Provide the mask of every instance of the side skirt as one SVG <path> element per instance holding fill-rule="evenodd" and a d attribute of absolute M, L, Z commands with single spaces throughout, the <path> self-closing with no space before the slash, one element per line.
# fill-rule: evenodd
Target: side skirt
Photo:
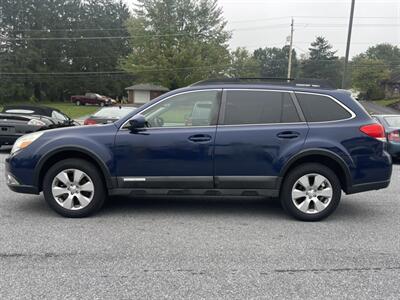
<path fill-rule="evenodd" d="M 279 197 L 279 190 L 271 189 L 164 189 L 122 188 L 118 188 L 109 190 L 109 195 L 112 196 L 120 195 L 127 196 L 196 196 L 245 196 L 250 197 L 254 196 L 273 197 Z"/>

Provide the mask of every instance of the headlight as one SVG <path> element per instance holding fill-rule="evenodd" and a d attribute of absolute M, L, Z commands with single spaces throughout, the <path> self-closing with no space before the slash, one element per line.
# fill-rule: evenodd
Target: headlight
<path fill-rule="evenodd" d="M 11 151 L 11 154 L 13 154 L 20 150 L 21 150 L 27 147 L 42 135 L 43 135 L 44 132 L 42 131 L 38 132 L 36 132 L 29 134 L 25 135 L 21 137 L 15 142 Z"/>
<path fill-rule="evenodd" d="M 46 123 L 40 120 L 35 119 L 31 119 L 28 123 L 28 125 L 41 126 L 45 126 L 46 124 Z"/>

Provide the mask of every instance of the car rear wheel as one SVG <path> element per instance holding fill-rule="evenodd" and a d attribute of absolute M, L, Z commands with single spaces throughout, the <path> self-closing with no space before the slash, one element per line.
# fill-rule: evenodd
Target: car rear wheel
<path fill-rule="evenodd" d="M 103 107 L 105 106 L 105 103 L 104 102 L 100 102 L 100 106 Z"/>
<path fill-rule="evenodd" d="M 98 169 L 90 163 L 81 159 L 67 159 L 57 163 L 50 168 L 44 177 L 43 186 L 43 191 L 45 199 L 51 208 L 61 215 L 67 217 L 85 217 L 92 214 L 101 208 L 106 198 L 106 192 L 102 178 L 100 177 Z"/>
<path fill-rule="evenodd" d="M 335 173 L 330 169 L 323 165 L 312 163 L 307 163 L 299 166 L 289 172 L 283 183 L 280 197 L 282 205 L 286 212 L 297 219 L 305 221 L 316 221 L 324 219 L 332 213 L 337 207 L 341 198 L 341 189 L 340 182 Z"/>
<path fill-rule="evenodd" d="M 78 99 L 76 102 L 77 107 L 78 106 L 82 105 L 81 104 L 81 103 Z"/>

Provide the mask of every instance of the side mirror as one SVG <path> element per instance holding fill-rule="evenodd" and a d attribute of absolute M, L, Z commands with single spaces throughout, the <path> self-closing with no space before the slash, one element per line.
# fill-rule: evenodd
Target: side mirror
<path fill-rule="evenodd" d="M 139 115 L 135 115 L 132 119 L 129 120 L 129 124 L 130 124 L 129 128 L 132 132 L 136 132 L 145 130 L 147 121 L 143 115 L 137 114 Z"/>

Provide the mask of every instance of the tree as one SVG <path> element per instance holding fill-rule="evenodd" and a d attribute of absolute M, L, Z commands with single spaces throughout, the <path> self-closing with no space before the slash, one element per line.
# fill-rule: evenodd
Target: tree
<path fill-rule="evenodd" d="M 139 0 L 135 10 L 134 17 L 130 19 L 127 25 L 131 38 L 131 45 L 133 50 L 126 59 L 121 60 L 121 68 L 137 77 L 138 81 L 159 83 L 171 89 L 183 86 L 208 77 L 217 76 L 225 71 L 229 62 L 228 41 L 231 35 L 225 28 L 226 24 L 222 16 L 222 10 L 217 7 L 217 0 Z"/>
<path fill-rule="evenodd" d="M 35 98 L 39 100 L 65 100 L 72 94 L 93 91 L 114 96 L 120 95 L 121 87 L 128 84 L 131 78 L 113 78 L 102 73 L 98 75 L 75 74 L 51 75 L 37 74 L 42 73 L 96 72 L 113 71 L 117 70 L 119 57 L 128 54 L 130 44 L 124 39 L 84 39 L 88 37 L 103 37 L 128 36 L 124 24 L 130 15 L 127 6 L 120 0 L 10 0 L 0 2 L 0 47 L 1 59 L 0 63 L 1 73 L 21 73 L 17 74 L 3 75 L 0 84 L 0 100 L 9 102 Z"/>
<path fill-rule="evenodd" d="M 260 77 L 287 77 L 288 64 L 289 50 L 289 46 L 285 46 L 282 48 L 273 47 L 271 48 L 259 48 L 254 51 L 254 58 L 259 62 L 260 66 Z M 297 73 L 298 60 L 297 59 L 296 52 L 293 48 L 292 53 L 292 77 L 296 77 Z"/>
<path fill-rule="evenodd" d="M 318 36 L 309 49 L 309 53 L 308 58 L 302 61 L 302 67 L 301 71 L 302 77 L 309 78 L 325 79 L 328 80 L 334 84 L 339 85 L 341 78 L 341 65 L 339 59 L 335 54 L 337 52 L 332 50 L 333 47 L 329 43 L 324 37 Z"/>
<path fill-rule="evenodd" d="M 398 70 L 399 70 L 400 62 L 400 49 L 398 46 L 394 46 L 390 44 L 384 43 L 371 47 L 369 47 L 365 53 L 365 56 L 370 59 L 380 60 L 384 62 L 388 66 L 391 71 Z"/>
<path fill-rule="evenodd" d="M 255 77 L 259 76 L 260 72 L 260 67 L 259 63 L 250 53 L 246 48 L 239 47 L 234 51 L 232 51 L 231 56 L 231 62 L 230 67 L 227 72 L 229 77 Z"/>
<path fill-rule="evenodd" d="M 390 72 L 384 61 L 375 59 L 366 58 L 363 56 L 359 56 L 354 58 L 352 62 L 352 85 L 364 93 L 367 99 L 379 99 L 384 97 L 384 92 L 382 86 L 382 81 L 389 79 Z"/>

